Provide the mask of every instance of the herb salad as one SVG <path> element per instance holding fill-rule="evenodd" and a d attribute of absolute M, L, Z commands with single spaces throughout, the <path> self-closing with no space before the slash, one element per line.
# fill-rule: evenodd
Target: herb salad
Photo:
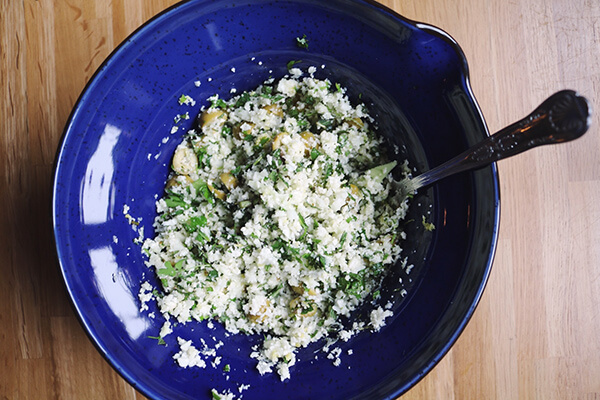
<path fill-rule="evenodd" d="M 277 81 L 269 80 L 257 88 L 226 100 L 214 95 L 199 117 L 197 127 L 187 133 L 175 152 L 165 194 L 157 203 L 158 216 L 154 224 L 156 236 L 144 242 L 143 249 L 161 281 L 163 292 L 156 296 L 160 311 L 181 323 L 208 319 L 220 321 L 229 332 L 265 335 L 263 344 L 252 353 L 261 374 L 277 370 L 282 380 L 289 378 L 290 368 L 296 361 L 296 349 L 326 337 L 335 337 L 347 340 L 357 331 L 367 327 L 377 331 L 392 312 L 374 305 L 369 324 L 355 323 L 354 331 L 343 328 L 339 319 L 373 298 L 389 265 L 398 260 L 401 252 L 399 222 L 406 214 L 408 200 L 394 198 L 391 189 L 391 172 L 397 162 L 387 160 L 383 140 L 376 135 L 373 120 L 363 105 L 352 106 L 341 85 L 314 78 L 314 67 L 306 77 L 295 67 L 291 74 Z M 178 355 L 179 365 L 189 365 L 189 361 Z"/>

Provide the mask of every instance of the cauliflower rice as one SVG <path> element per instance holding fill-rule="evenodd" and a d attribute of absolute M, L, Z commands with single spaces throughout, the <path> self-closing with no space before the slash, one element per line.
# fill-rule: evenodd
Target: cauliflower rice
<path fill-rule="evenodd" d="M 142 247 L 162 284 L 163 292 L 156 296 L 161 313 L 182 323 L 208 319 L 220 321 L 231 333 L 262 334 L 265 342 L 251 356 L 258 360 L 257 367 L 261 374 L 276 370 L 283 381 L 291 375 L 289 369 L 296 361 L 296 350 L 326 337 L 349 339 L 355 331 L 343 330 L 340 318 L 348 316 L 377 290 L 386 271 L 400 256 L 399 240 L 404 237 L 398 226 L 406 214 L 407 200 L 393 197 L 391 171 L 397 163 L 387 161 L 384 141 L 375 134 L 373 121 L 363 105 L 353 106 L 340 86 L 293 69 L 291 74 L 278 81 L 269 80 L 255 90 L 224 100 L 215 95 L 199 117 L 197 128 L 189 131 L 175 152 L 165 196 L 157 202 L 158 216 L 154 224 L 156 238 L 145 240 Z M 393 312 L 376 306 L 371 313 L 369 327 L 376 332 Z M 190 341 L 180 340 L 183 349 L 177 356 L 181 366 L 191 364 L 183 355 L 195 351 Z"/>

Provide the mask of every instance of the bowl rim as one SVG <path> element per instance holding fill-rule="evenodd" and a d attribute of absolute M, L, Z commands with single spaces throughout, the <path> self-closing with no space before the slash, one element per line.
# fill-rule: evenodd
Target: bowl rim
<path fill-rule="evenodd" d="M 212 0 L 182 0 L 164 9 L 144 22 L 129 34 L 109 53 L 87 81 L 73 105 L 62 132 L 55 155 L 52 170 L 52 229 L 54 237 L 56 253 L 62 277 L 62 284 L 68 294 L 70 304 L 84 331 L 94 346 L 113 369 L 133 387 L 148 398 L 157 398 L 157 393 L 138 380 L 131 372 L 124 368 L 115 356 L 110 354 L 100 343 L 90 322 L 84 317 L 85 312 L 74 299 L 72 289 L 68 283 L 64 262 L 64 256 L 59 245 L 60 238 L 57 228 L 57 185 L 60 166 L 59 162 L 73 124 L 86 99 L 90 94 L 90 89 L 98 83 L 103 73 L 120 53 L 125 52 L 138 36 L 149 30 L 167 16 L 178 9 L 192 3 L 210 3 Z M 484 273 L 470 306 L 451 337 L 430 359 L 420 372 L 386 398 L 392 400 L 407 392 L 426 376 L 443 358 L 456 342 L 471 319 L 480 301 L 488 281 L 497 247 L 500 219 L 500 189 L 497 162 L 490 164 L 494 192 L 494 211 L 488 262 L 483 267 Z M 490 135 L 489 128 L 471 87 L 468 63 L 465 54 L 456 40 L 444 30 L 434 25 L 410 19 L 376 0 L 342 0 L 351 3 L 357 3 L 371 6 L 399 21 L 435 36 L 447 42 L 457 54 L 461 64 L 460 70 L 464 80 L 464 88 L 486 135 Z"/>

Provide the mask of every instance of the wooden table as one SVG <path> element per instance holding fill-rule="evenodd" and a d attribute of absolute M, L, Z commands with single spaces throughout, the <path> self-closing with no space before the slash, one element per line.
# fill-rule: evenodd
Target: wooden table
<path fill-rule="evenodd" d="M 0 8 L 0 101 L 1 109 L 0 161 L 0 268 L 0 399 L 124 399 L 145 398 L 124 381 L 96 351 L 76 319 L 62 283 L 54 251 L 50 213 L 52 162 L 68 114 L 84 85 L 111 50 L 143 22 L 176 1 L 170 0 L 2 0 Z M 403 397 L 409 399 L 600 399 L 600 143 L 598 133 L 600 122 L 595 115 L 592 130 L 580 140 L 563 145 L 543 147 L 499 163 L 502 201 L 501 225 L 497 253 L 489 283 L 473 319 L 452 350 L 427 377 Z M 600 1 L 594 0 L 389 0 L 382 2 L 411 19 L 428 22 L 448 31 L 461 45 L 470 63 L 472 86 L 492 132 L 525 115 L 552 92 L 564 88 L 575 88 L 594 102 L 600 89 Z"/>

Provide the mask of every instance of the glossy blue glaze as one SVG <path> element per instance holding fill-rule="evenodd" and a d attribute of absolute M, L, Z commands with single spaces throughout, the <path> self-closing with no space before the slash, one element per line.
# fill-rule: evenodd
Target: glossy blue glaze
<path fill-rule="evenodd" d="M 335 367 L 319 349 L 323 342 L 301 350 L 290 380 L 281 383 L 276 374 L 260 376 L 248 354 L 258 338 L 226 334 L 219 324 L 210 330 L 205 322 L 180 325 L 166 338 L 167 346 L 161 346 L 147 336 L 157 336 L 163 321 L 152 302 L 149 311 L 157 314 L 141 313 L 137 296 L 142 280 L 157 284 L 134 240 L 138 235 L 122 213 L 125 203 L 147 237 L 152 235 L 155 196 L 161 197 L 172 153 L 193 118 L 182 122 L 177 133 L 170 133 L 174 117 L 188 110 L 193 117 L 214 92 L 228 98 L 231 87 L 241 91 L 253 88 L 269 77 L 282 77 L 290 60 L 302 60 L 298 67 L 317 66 L 316 77 L 327 77 L 348 87 L 351 99 L 362 99 L 379 120 L 380 131 L 418 171 L 447 160 L 489 134 L 469 87 L 466 61 L 456 42 L 436 28 L 408 21 L 386 8 L 363 0 L 207 1 L 182 2 L 150 21 L 127 39 L 103 64 L 79 98 L 67 124 L 56 162 L 53 205 L 55 241 L 66 286 L 85 329 L 101 353 L 136 388 L 151 398 L 177 399 L 210 398 L 210 388 L 238 393 L 237 384 L 251 384 L 243 399 L 391 399 L 407 390 L 426 374 L 451 347 L 469 319 L 486 284 L 495 247 L 499 212 L 498 184 L 495 166 L 451 177 L 415 197 L 410 213 L 415 222 L 406 224 L 405 254 L 415 266 L 408 276 L 396 265 L 384 285 L 383 298 L 394 302 L 395 315 L 379 333 L 364 332 L 347 342 L 336 344 L 343 349 L 341 366 Z M 178 336 L 196 340 L 203 338 L 210 345 L 222 340 L 225 345 L 217 351 L 223 360 L 218 368 L 180 369 L 172 360 Z M 196 107 L 181 106 L 176 99 L 186 93 L 197 101 Z M 437 228 L 428 233 L 420 223 L 423 213 Z M 309 50 L 296 47 L 295 37 L 308 36 Z M 224 364 L 232 365 L 229 374 L 221 371 Z M 408 290 L 403 298 L 399 289 Z"/>

